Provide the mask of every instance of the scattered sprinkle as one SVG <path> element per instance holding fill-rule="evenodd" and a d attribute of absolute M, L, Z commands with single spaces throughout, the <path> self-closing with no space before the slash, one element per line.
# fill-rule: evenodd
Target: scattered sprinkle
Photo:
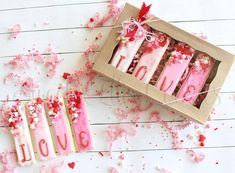
<path fill-rule="evenodd" d="M 19 34 L 22 30 L 22 28 L 20 24 L 17 24 L 13 26 L 9 29 L 10 34 L 9 37 L 10 40 L 16 39 Z"/>

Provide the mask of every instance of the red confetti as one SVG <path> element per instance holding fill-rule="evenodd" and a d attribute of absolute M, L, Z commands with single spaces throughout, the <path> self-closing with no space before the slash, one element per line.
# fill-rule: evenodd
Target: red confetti
<path fill-rule="evenodd" d="M 72 169 L 74 169 L 75 165 L 75 162 L 70 162 L 72 163 L 68 163 L 68 166 Z"/>
<path fill-rule="evenodd" d="M 66 80 L 70 75 L 70 74 L 65 72 L 64 71 L 63 78 Z"/>
<path fill-rule="evenodd" d="M 200 146 L 203 146 L 201 147 L 205 146 L 205 143 L 204 142 L 206 138 L 204 135 L 200 134 L 199 137 Z"/>
<path fill-rule="evenodd" d="M 43 100 L 39 97 L 37 98 L 36 99 L 37 104 L 42 104 L 43 102 Z"/>

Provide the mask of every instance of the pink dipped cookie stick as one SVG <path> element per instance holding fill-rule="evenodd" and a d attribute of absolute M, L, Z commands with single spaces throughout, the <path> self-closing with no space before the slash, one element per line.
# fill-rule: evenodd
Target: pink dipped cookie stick
<path fill-rule="evenodd" d="M 176 45 L 173 52 L 171 52 L 171 55 L 162 72 L 159 77 L 158 81 L 156 82 L 155 86 L 162 91 L 170 95 L 173 93 L 180 79 L 188 65 L 190 61 L 194 54 L 195 50 L 190 47 L 187 44 L 180 42 L 176 44 Z"/>
<path fill-rule="evenodd" d="M 38 98 L 30 101 L 26 104 L 27 116 L 29 124 L 29 126 L 33 142 L 35 151 L 37 151 L 37 158 L 40 160 L 46 160 L 51 159 L 56 157 L 56 155 L 54 149 L 52 138 L 50 132 L 49 125 L 47 120 L 45 111 L 44 106 L 44 102 L 39 96 Z"/>
<path fill-rule="evenodd" d="M 126 34 L 124 38 L 126 39 L 125 41 L 121 40 L 116 51 L 113 56 L 111 61 L 111 65 L 115 67 L 119 70 L 123 72 L 127 72 L 128 69 L 137 52 L 144 40 L 145 40 L 146 36 L 143 30 L 137 28 L 132 31 L 128 33 L 124 33 Z M 145 28 L 147 28 L 148 27 L 146 25 Z M 142 28 L 144 29 L 144 27 Z M 145 29 L 147 30 L 149 29 Z M 126 37 L 128 38 L 125 38 Z"/>
<path fill-rule="evenodd" d="M 201 91 L 207 80 L 212 70 L 215 63 L 215 60 L 203 53 L 200 53 L 197 57 L 187 76 L 179 90 L 176 96 L 178 98 L 183 98 L 183 101 L 190 104 L 193 104 L 196 99 Z"/>
<path fill-rule="evenodd" d="M 146 41 L 146 45 L 144 45 L 143 52 L 143 53 L 139 61 L 132 74 L 137 78 L 145 83 L 149 83 L 157 67 L 171 40 L 170 37 L 163 33 L 156 31 L 154 36 L 154 40 L 152 41 Z"/>
<path fill-rule="evenodd" d="M 9 125 L 10 129 L 10 133 L 11 133 L 14 139 L 18 161 L 18 164 L 22 166 L 29 165 L 35 163 L 35 157 L 31 140 L 30 135 L 28 128 L 28 125 L 25 113 L 25 109 L 21 102 L 17 100 L 8 110 L 7 113 Z"/>
<path fill-rule="evenodd" d="M 58 96 L 51 96 L 46 99 L 46 107 L 48 120 L 50 123 L 52 127 L 52 135 L 55 143 L 55 147 L 57 152 L 62 155 L 71 153 L 71 152 L 75 151 L 73 139 L 71 130 L 68 118 L 67 117 L 65 106 L 63 100 L 63 98 Z"/>
<path fill-rule="evenodd" d="M 90 129 L 84 102 L 84 98 L 83 94 L 79 91 L 75 90 L 71 90 L 66 92 L 65 96 L 67 111 L 71 125 L 72 130 L 74 138 L 76 150 L 82 152 L 87 151 L 92 149 L 92 142 Z"/>

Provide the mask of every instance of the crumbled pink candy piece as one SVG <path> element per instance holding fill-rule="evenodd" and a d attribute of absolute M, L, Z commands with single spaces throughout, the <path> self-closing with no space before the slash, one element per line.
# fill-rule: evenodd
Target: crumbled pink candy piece
<path fill-rule="evenodd" d="M 16 167 L 17 167 L 17 159 L 16 152 L 14 151 L 7 151 L 5 152 L 1 152 L 0 155 L 0 159 L 1 165 L 2 165 L 0 169 L 0 173 L 12 173 L 14 172 Z"/>
<path fill-rule="evenodd" d="M 164 173 L 172 173 L 172 171 L 166 168 L 161 167 L 157 166 L 156 168 L 159 172 Z"/>
<path fill-rule="evenodd" d="M 186 153 L 190 154 L 191 157 L 194 162 L 197 163 L 201 162 L 205 159 L 205 155 L 201 153 L 197 153 L 193 150 L 191 149 L 187 149 Z"/>
<path fill-rule="evenodd" d="M 37 83 L 35 82 L 33 78 L 29 77 L 26 78 L 20 81 L 22 82 L 20 82 L 21 88 L 21 93 L 25 95 L 29 95 L 30 93 L 34 91 L 39 87 Z"/>
<path fill-rule="evenodd" d="M 105 133 L 107 136 L 110 142 L 109 149 L 111 153 L 112 143 L 118 139 L 123 137 L 127 138 L 128 134 L 130 136 L 134 136 L 136 134 L 136 130 L 132 127 L 125 125 L 112 125 L 114 126 L 109 126 L 105 131 Z"/>
<path fill-rule="evenodd" d="M 152 120 L 155 120 L 157 122 L 166 129 L 167 129 L 170 134 L 171 134 L 173 142 L 172 144 L 173 144 L 172 148 L 174 149 L 178 149 L 182 148 L 182 142 L 179 138 L 177 130 L 172 127 L 169 126 L 168 122 L 162 120 L 160 116 L 159 112 L 152 112 L 150 116 L 151 121 Z"/>
<path fill-rule="evenodd" d="M 116 168 L 112 167 L 109 169 L 109 173 L 118 173 L 118 170 Z"/>
<path fill-rule="evenodd" d="M 60 61 L 56 53 L 51 52 L 50 55 L 50 56 L 45 62 L 45 66 L 48 70 L 47 75 L 49 78 L 53 78 L 55 76 L 56 72 L 56 70 L 58 66 L 62 61 Z"/>
<path fill-rule="evenodd" d="M 10 32 L 9 39 L 13 40 L 11 39 L 16 39 L 16 38 L 22 30 L 22 28 L 20 24 L 18 24 L 14 25 L 11 29 L 10 27 L 9 31 Z"/>

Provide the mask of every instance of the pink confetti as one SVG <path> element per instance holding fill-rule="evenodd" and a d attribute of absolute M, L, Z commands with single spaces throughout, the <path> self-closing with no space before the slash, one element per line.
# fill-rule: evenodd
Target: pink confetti
<path fill-rule="evenodd" d="M 13 40 L 11 39 L 16 39 L 16 38 L 22 30 L 22 28 L 20 24 L 18 24 L 14 25 L 11 29 L 10 27 L 9 31 L 10 32 L 9 39 Z"/>
<path fill-rule="evenodd" d="M 201 153 L 199 153 L 197 154 L 194 150 L 190 149 L 187 149 L 186 153 L 190 154 L 191 157 L 194 162 L 197 163 L 201 162 L 205 159 L 205 155 Z"/>
<path fill-rule="evenodd" d="M 84 88 L 86 92 L 88 91 L 90 86 L 91 86 L 92 81 L 95 79 L 96 75 L 96 74 L 92 69 L 94 63 L 91 61 L 90 61 L 89 57 L 96 52 L 96 51 L 99 47 L 98 43 L 93 42 L 83 54 L 82 56 L 84 57 L 85 61 L 85 68 L 81 70 L 77 70 L 72 73 L 68 73 L 70 74 L 66 76 L 66 81 L 74 87 L 81 87 L 79 86 L 85 85 L 84 87 Z M 84 85 L 84 80 L 82 79 L 86 79 L 86 81 Z"/>
<path fill-rule="evenodd" d="M 51 52 L 50 55 L 50 56 L 45 62 L 45 66 L 47 69 L 48 70 L 47 75 L 49 78 L 53 78 L 55 76 L 56 72 L 56 70 L 58 66 L 61 62 L 58 57 L 56 53 Z"/>
<path fill-rule="evenodd" d="M 113 22 L 115 22 L 121 12 L 123 7 L 118 4 L 119 2 L 119 0 L 110 0 L 108 6 L 108 12 L 102 17 L 101 18 L 99 13 L 98 13 L 93 17 L 91 17 L 85 26 L 92 29 L 93 28 L 104 26 L 104 24 L 108 22 L 108 21 L 112 19 Z"/>
<path fill-rule="evenodd" d="M 109 173 L 118 173 L 118 170 L 116 168 L 112 167 L 109 169 Z"/>
<path fill-rule="evenodd" d="M 98 50 L 99 46 L 97 43 L 92 43 L 83 54 L 84 59 L 85 58 L 89 58 L 90 54 L 92 54 L 96 52 Z"/>
<path fill-rule="evenodd" d="M 166 168 L 161 167 L 157 166 L 156 168 L 159 172 L 164 173 L 172 173 L 172 171 Z"/>
<path fill-rule="evenodd" d="M 173 140 L 173 144 L 172 142 L 173 145 L 172 148 L 174 149 L 178 149 L 182 148 L 182 142 L 179 138 L 178 133 L 174 128 L 169 126 L 168 122 L 162 120 L 160 116 L 159 112 L 152 112 L 150 116 L 151 116 L 150 118 L 151 120 L 155 120 L 157 122 L 166 129 L 167 129 L 170 134 L 171 134 Z"/>
<path fill-rule="evenodd" d="M 20 82 L 21 77 L 18 75 L 11 72 L 12 73 L 7 74 L 4 79 L 4 84 L 7 84 L 8 82 L 12 82 L 16 84 L 19 84 Z"/>
<path fill-rule="evenodd" d="M 0 161 L 2 165 L 2 167 L 0 169 L 0 173 L 12 173 L 14 172 L 16 167 L 17 167 L 17 157 L 15 151 L 12 150 L 12 151 L 1 152 L 0 155 Z"/>
<path fill-rule="evenodd" d="M 40 169 L 40 173 L 62 173 L 62 172 L 64 168 L 64 162 L 63 161 L 58 164 L 55 164 L 50 166 L 42 165 Z"/>
<path fill-rule="evenodd" d="M 192 34 L 204 40 L 207 40 L 209 38 L 203 33 L 195 33 L 193 32 Z"/>
<path fill-rule="evenodd" d="M 112 143 L 115 141 L 120 138 L 125 137 L 125 138 L 127 142 L 127 136 L 134 136 L 136 134 L 136 130 L 132 127 L 125 125 L 112 125 L 114 126 L 109 126 L 105 131 L 105 133 L 107 136 L 110 142 L 109 149 L 111 153 Z"/>
<path fill-rule="evenodd" d="M 20 82 L 21 88 L 21 93 L 25 95 L 29 95 L 30 93 L 34 91 L 39 87 L 37 83 L 35 82 L 33 78 L 29 77 L 26 78 L 20 81 L 22 82 Z"/>

